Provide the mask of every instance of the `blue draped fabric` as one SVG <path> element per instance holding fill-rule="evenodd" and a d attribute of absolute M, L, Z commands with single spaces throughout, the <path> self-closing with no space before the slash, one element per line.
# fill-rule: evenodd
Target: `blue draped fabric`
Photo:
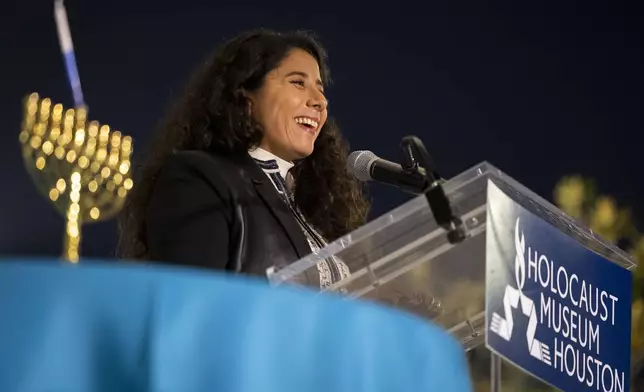
<path fill-rule="evenodd" d="M 330 294 L 320 294 L 296 287 L 271 287 L 262 281 L 196 270 L 95 262 L 72 265 L 50 260 L 0 260 L 0 392 L 58 391 L 63 392 L 97 392 L 110 391 L 199 392 L 203 391 L 252 392 L 382 391 L 393 392 L 420 391 L 471 391 L 470 379 L 463 350 L 455 340 L 439 328 L 406 314 L 365 302 L 342 299 Z"/>

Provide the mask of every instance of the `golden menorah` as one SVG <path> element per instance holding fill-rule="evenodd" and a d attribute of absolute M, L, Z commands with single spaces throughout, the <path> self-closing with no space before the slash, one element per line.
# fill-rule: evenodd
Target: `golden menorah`
<path fill-rule="evenodd" d="M 79 259 L 82 224 L 110 219 L 119 212 L 122 207 L 129 190 L 134 186 L 131 177 L 131 157 L 133 149 L 133 143 L 130 136 L 123 136 L 119 131 L 111 130 L 108 125 L 101 125 L 96 121 L 87 122 L 87 112 L 85 108 L 66 109 L 60 104 L 53 104 L 49 98 L 40 98 L 38 94 L 34 93 L 25 99 L 23 121 L 19 137 L 26 166 L 39 191 L 48 198 L 66 219 L 63 257 L 74 264 Z"/>

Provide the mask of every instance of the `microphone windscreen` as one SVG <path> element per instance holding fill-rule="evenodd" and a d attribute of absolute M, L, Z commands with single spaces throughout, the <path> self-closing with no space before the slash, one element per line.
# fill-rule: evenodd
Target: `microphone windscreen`
<path fill-rule="evenodd" d="M 347 159 L 347 171 L 361 181 L 364 182 L 370 181 L 371 179 L 370 169 L 373 162 L 380 158 L 370 151 L 360 150 L 359 151 L 355 151 L 350 154 Z"/>

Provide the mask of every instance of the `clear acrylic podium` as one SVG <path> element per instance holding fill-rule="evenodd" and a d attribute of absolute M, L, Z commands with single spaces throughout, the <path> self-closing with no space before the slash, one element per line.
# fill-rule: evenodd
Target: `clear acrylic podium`
<path fill-rule="evenodd" d="M 460 340 L 468 354 L 476 390 L 489 390 L 491 381 L 493 391 L 503 382 L 504 390 L 553 390 L 542 382 L 529 377 L 511 365 L 500 372 L 501 361 L 485 348 L 485 308 L 487 189 L 488 181 L 492 181 L 517 203 L 544 219 L 581 244 L 626 269 L 633 269 L 636 265 L 629 255 L 596 235 L 590 230 L 566 215 L 557 208 L 487 162 L 482 162 L 441 185 L 454 211 L 462 220 L 467 232 L 467 239 L 458 243 L 450 243 L 445 230 L 437 224 L 425 195 L 420 195 L 313 254 L 270 274 L 269 279 L 272 284 L 301 284 L 309 269 L 316 269 L 319 262 L 334 255 L 350 267 L 351 276 L 327 289 L 349 297 L 377 301 L 405 310 L 430 320 L 446 329 Z"/>

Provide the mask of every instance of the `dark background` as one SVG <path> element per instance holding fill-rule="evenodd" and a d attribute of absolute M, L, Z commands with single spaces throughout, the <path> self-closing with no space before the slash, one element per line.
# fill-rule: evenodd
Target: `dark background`
<path fill-rule="evenodd" d="M 172 96 L 198 62 L 220 41 L 252 27 L 313 30 L 327 47 L 335 83 L 329 88 L 330 114 L 336 117 L 354 149 L 369 149 L 386 159 L 399 160 L 398 143 L 403 136 L 414 133 L 423 139 L 444 177 L 450 177 L 486 159 L 549 200 L 557 179 L 571 172 L 595 177 L 601 190 L 614 195 L 621 204 L 631 205 L 638 220 L 644 219 L 644 205 L 640 200 L 644 185 L 640 180 L 644 96 L 642 14 L 619 3 L 553 2 L 551 7 L 526 1 L 512 8 L 465 1 L 401 3 L 292 3 L 254 2 L 172 1 L 135 2 L 68 0 L 66 4 L 83 88 L 92 118 L 135 137 L 135 150 L 141 151 Z M 63 220 L 36 190 L 23 166 L 18 140 L 22 98 L 33 91 L 69 106 L 73 104 L 59 48 L 53 13 L 53 1 L 13 1 L 4 2 L 1 19 L 0 116 L 0 253 L 18 255 L 59 255 L 62 247 Z M 114 221 L 85 227 L 82 254 L 93 257 L 112 257 L 116 238 Z M 407 196 L 385 186 L 371 186 L 376 216 L 406 201 Z"/>

